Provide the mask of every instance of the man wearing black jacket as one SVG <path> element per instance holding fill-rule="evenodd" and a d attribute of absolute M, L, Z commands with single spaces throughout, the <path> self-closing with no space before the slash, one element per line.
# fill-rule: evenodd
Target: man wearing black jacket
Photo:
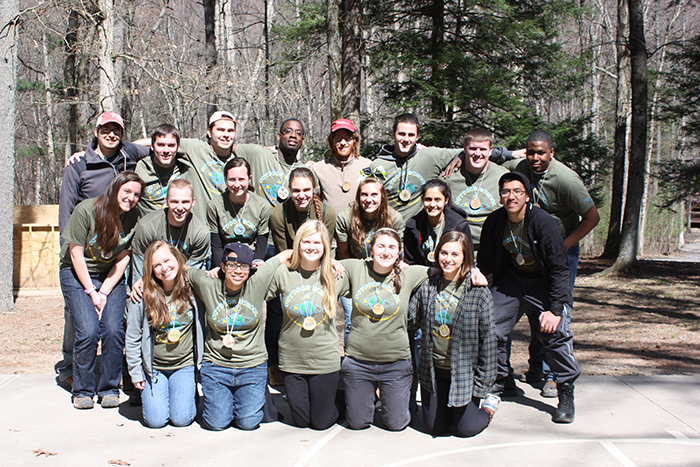
<path fill-rule="evenodd" d="M 523 314 L 531 315 L 541 323 L 535 338 L 540 339 L 547 348 L 547 361 L 553 371 L 558 393 L 559 403 L 552 420 L 559 423 L 571 423 L 574 419 L 574 382 L 581 372 L 573 353 L 572 334 L 568 327 L 568 317 L 572 300 L 569 285 L 569 268 L 566 248 L 555 219 L 540 208 L 532 207 L 530 183 L 525 176 L 517 172 L 503 174 L 499 181 L 500 201 L 503 206 L 488 217 L 484 224 L 478 258 L 479 267 L 489 282 L 493 296 L 498 350 L 498 377 L 492 391 L 496 393 L 503 392 L 503 383 L 512 371 L 509 364 L 506 343 L 516 323 Z"/>

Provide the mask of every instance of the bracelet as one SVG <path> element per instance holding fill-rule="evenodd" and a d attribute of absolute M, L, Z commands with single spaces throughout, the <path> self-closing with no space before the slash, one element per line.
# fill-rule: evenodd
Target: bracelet
<path fill-rule="evenodd" d="M 97 292 L 105 297 L 108 297 L 108 294 L 107 294 L 100 290 L 101 291 Z"/>
<path fill-rule="evenodd" d="M 97 290 L 96 289 L 93 285 L 93 287 L 89 289 L 85 289 L 84 292 L 88 295 L 89 295 Z"/>

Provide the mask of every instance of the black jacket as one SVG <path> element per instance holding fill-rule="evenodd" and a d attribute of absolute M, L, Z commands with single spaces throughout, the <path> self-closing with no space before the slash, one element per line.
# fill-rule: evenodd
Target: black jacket
<path fill-rule="evenodd" d="M 421 245 L 428 238 L 430 227 L 425 209 L 421 212 L 407 221 L 404 233 L 404 249 L 405 261 L 409 264 L 430 266 L 433 264 L 428 261 L 427 256 Z M 473 249 L 473 245 L 469 225 L 467 221 L 467 213 L 461 208 L 454 205 L 450 205 L 444 209 L 445 219 L 445 225 L 443 234 L 453 230 L 457 230 L 463 232 L 467 237 Z"/>
<path fill-rule="evenodd" d="M 547 282 L 549 288 L 550 306 L 550 311 L 557 316 L 561 316 L 564 304 L 573 305 L 569 283 L 570 275 L 567 250 L 556 219 L 543 210 L 528 203 L 524 221 L 527 229 L 530 247 L 542 275 Z M 509 253 L 502 244 L 503 233 L 508 219 L 505 208 L 500 208 L 487 217 L 482 230 L 480 247 L 478 254 L 478 264 L 481 271 L 485 276 L 491 287 L 507 269 L 512 267 L 510 260 Z"/>

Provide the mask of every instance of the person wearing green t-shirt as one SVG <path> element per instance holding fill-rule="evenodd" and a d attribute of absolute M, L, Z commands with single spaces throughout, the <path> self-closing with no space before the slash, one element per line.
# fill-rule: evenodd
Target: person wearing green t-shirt
<path fill-rule="evenodd" d="M 73 369 L 73 406 L 79 409 L 93 408 L 95 387 L 103 408 L 114 408 L 119 406 L 119 394 L 124 336 L 123 322 L 126 300 L 124 273 L 130 258 L 129 246 L 139 214 L 138 208 L 134 209 L 143 190 L 143 183 L 136 173 L 124 172 L 113 179 L 104 195 L 84 201 L 77 205 L 62 234 L 65 241 L 61 250 L 60 271 L 60 281 L 65 303 L 73 319 L 75 330 Z M 101 340 L 101 361 L 100 380 L 95 383 L 95 369 L 98 344 Z"/>
<path fill-rule="evenodd" d="M 386 190 L 379 180 L 372 176 L 368 176 L 359 183 L 355 196 L 355 201 L 347 208 L 339 213 L 336 220 L 336 234 L 338 242 L 337 256 L 338 260 L 350 258 L 364 259 L 369 256 L 369 243 L 375 231 L 381 228 L 394 228 L 402 237 L 405 223 L 400 213 L 389 206 Z M 340 297 L 345 314 L 345 344 L 347 344 L 347 339 L 351 323 L 352 300 L 346 297 Z"/>
<path fill-rule="evenodd" d="M 332 270 L 330 252 L 330 237 L 324 224 L 317 220 L 310 220 L 300 226 L 294 239 L 292 258 L 278 268 L 267 295 L 268 299 L 280 294 L 284 311 L 282 327 L 279 339 L 279 364 L 282 372 L 286 394 L 295 426 L 325 430 L 335 422 L 338 414 L 335 401 L 340 369 L 340 352 L 335 321 L 336 307 L 335 278 Z"/>
<path fill-rule="evenodd" d="M 223 245 L 234 242 L 238 242 L 248 245 L 254 252 L 254 257 L 261 265 L 264 260 L 266 253 L 269 229 L 268 224 L 271 209 L 268 203 L 258 195 L 249 192 L 249 187 L 252 180 L 249 162 L 242 158 L 235 158 L 227 161 L 224 171 L 227 188 L 225 192 L 210 201 L 207 211 L 207 218 L 211 234 L 212 254 L 212 264 L 217 265 L 221 263 Z"/>
<path fill-rule="evenodd" d="M 128 370 L 135 388 L 141 391 L 143 422 L 151 428 L 163 427 L 169 422 L 175 426 L 186 426 L 192 423 L 197 413 L 195 370 L 201 363 L 203 344 L 203 332 L 194 298 L 185 271 L 185 258 L 174 245 L 164 240 L 157 240 L 149 245 L 144 254 L 144 301 L 129 304 L 125 345 Z"/>
<path fill-rule="evenodd" d="M 351 429 L 364 429 L 372 423 L 374 416 L 376 390 L 378 389 L 382 406 L 382 420 L 385 427 L 393 431 L 404 429 L 410 421 L 409 401 L 413 375 L 407 325 L 408 305 L 411 293 L 427 278 L 427 268 L 423 266 L 411 266 L 400 270 L 401 238 L 394 229 L 382 228 L 375 232 L 370 243 L 371 260 L 349 259 L 340 261 L 345 268 L 347 280 L 339 288 L 339 294 L 353 298 L 353 308 L 345 358 L 342 364 L 342 372 L 346 403 L 346 419 Z"/>
<path fill-rule="evenodd" d="M 233 423 L 236 427 L 246 430 L 256 429 L 264 419 L 264 411 L 268 410 L 267 414 L 276 412 L 273 405 L 267 386 L 267 354 L 264 342 L 263 306 L 265 294 L 281 261 L 286 261 L 292 253 L 286 250 L 266 262 L 251 277 L 251 268 L 253 264 L 253 251 L 246 245 L 237 242 L 227 244 L 224 248 L 224 254 L 218 276 L 212 279 L 204 270 L 191 268 L 186 271 L 196 295 L 202 304 L 206 333 L 201 371 L 201 380 L 204 403 L 202 417 L 206 428 L 217 431 L 223 430 Z M 274 414 L 267 419 L 276 419 Z"/>
<path fill-rule="evenodd" d="M 436 267 L 439 273 L 431 276 L 428 281 L 424 282 L 411 299 L 408 318 L 409 328 L 422 328 L 421 353 L 418 366 L 418 378 L 421 385 L 421 395 L 423 419 L 430 433 L 434 436 L 444 434 L 452 424 L 458 437 L 472 437 L 487 427 L 500 403 L 500 397 L 488 393 L 496 378 L 497 364 L 497 349 L 493 316 L 493 300 L 488 287 L 472 287 L 470 277 L 473 266 L 473 250 L 467 237 L 463 232 L 451 231 L 442 236 L 436 248 Z"/>

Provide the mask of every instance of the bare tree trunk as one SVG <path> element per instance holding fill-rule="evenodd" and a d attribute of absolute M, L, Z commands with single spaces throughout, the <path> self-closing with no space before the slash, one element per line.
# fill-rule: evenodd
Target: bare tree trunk
<path fill-rule="evenodd" d="M 46 181 L 52 180 L 55 176 L 55 151 L 53 133 L 53 122 L 54 118 L 53 111 L 53 101 L 51 88 L 50 73 L 47 45 L 47 37 L 45 31 L 42 35 L 42 50 L 44 70 L 45 101 L 47 118 L 46 127 L 46 131 L 48 167 L 49 176 Z M 50 199 L 56 199 L 55 194 L 52 188 L 50 195 Z"/>
<path fill-rule="evenodd" d="M 206 78 L 207 82 L 205 87 L 207 94 L 207 111 L 206 120 L 208 121 L 209 116 L 217 110 L 217 96 L 216 91 L 217 87 L 213 81 L 215 75 L 214 71 L 217 65 L 216 34 L 215 35 L 216 0 L 203 0 L 205 28 L 205 44 L 206 66 Z"/>
<path fill-rule="evenodd" d="M 630 28 L 630 42 L 632 103 L 632 132 L 628 183 L 627 192 L 620 243 L 620 251 L 612 270 L 620 271 L 632 268 L 636 265 L 641 205 L 645 179 L 647 132 L 647 53 L 644 32 L 644 20 L 642 0 L 629 0 Z"/>
<path fill-rule="evenodd" d="M 364 53 L 362 25 L 363 5 L 362 0 L 344 0 L 343 25 L 342 72 L 343 87 L 342 92 L 342 112 L 344 116 L 353 120 L 359 127 L 360 121 L 362 90 L 362 58 Z"/>
<path fill-rule="evenodd" d="M 14 22 L 19 11 L 19 5 L 18 0 L 3 0 L 0 4 L 0 106 L 3 110 L 0 114 L 0 175 L 0 186 L 4 187 L 1 192 L 0 215 L 0 310 L 9 310 L 14 308 L 13 295 L 13 227 L 14 189 L 14 158 L 15 116 L 16 56 L 17 51 L 16 40 L 16 26 Z"/>
<path fill-rule="evenodd" d="M 328 53 L 328 62 L 330 93 L 331 122 L 343 116 L 343 87 L 342 64 L 343 57 L 341 51 L 341 35 L 339 29 L 339 0 L 327 0 L 327 18 L 328 26 L 327 31 Z"/>
<path fill-rule="evenodd" d="M 67 136 L 67 141 L 65 155 L 66 158 L 77 151 L 78 107 L 77 64 L 77 38 L 79 22 L 79 17 L 78 12 L 71 8 L 68 17 L 68 23 L 64 39 L 65 41 L 66 62 L 64 68 L 64 79 L 66 87 L 65 98 L 68 103 Z"/>
<path fill-rule="evenodd" d="M 101 20 L 97 26 L 99 30 L 99 48 L 98 59 L 100 72 L 99 75 L 99 98 L 103 111 L 116 111 L 116 97 L 115 88 L 117 83 L 114 62 L 114 7 L 113 0 L 98 0 Z"/>
<path fill-rule="evenodd" d="M 137 80 L 133 70 L 134 66 L 131 62 L 127 61 L 124 68 L 122 80 L 122 84 L 124 91 L 121 104 L 121 115 L 124 121 L 125 127 L 124 131 L 126 140 L 132 140 L 132 128 L 134 116 L 134 110 L 137 106 L 136 84 Z M 125 0 L 125 14 L 123 34 L 123 48 L 125 53 L 133 55 L 133 34 L 135 26 L 136 0 Z"/>
<path fill-rule="evenodd" d="M 616 111 L 613 170 L 610 219 L 606 244 L 603 256 L 612 257 L 617 257 L 619 253 L 622 218 L 622 214 L 625 204 L 626 178 L 631 118 L 629 85 L 630 81 L 630 53 L 627 40 L 629 36 L 629 13 L 627 0 L 618 0 L 618 18 L 616 47 L 617 51 L 617 77 L 616 100 Z"/>

